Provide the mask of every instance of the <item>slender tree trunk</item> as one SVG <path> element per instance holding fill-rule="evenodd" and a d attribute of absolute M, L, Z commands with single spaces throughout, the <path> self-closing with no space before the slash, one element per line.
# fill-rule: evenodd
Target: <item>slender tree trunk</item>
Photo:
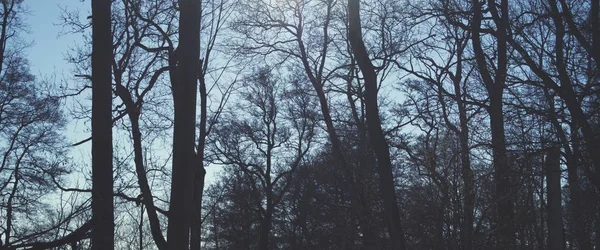
<path fill-rule="evenodd" d="M 143 228 L 144 216 L 144 204 L 140 204 L 140 222 L 138 227 L 139 235 L 139 249 L 142 250 L 144 249 L 143 238 L 144 232 Z"/>
<path fill-rule="evenodd" d="M 348 0 L 349 24 L 349 36 L 350 42 L 355 59 L 362 73 L 364 78 L 366 94 L 365 97 L 365 102 L 368 132 L 370 137 L 371 144 L 377 160 L 380 183 L 380 188 L 384 202 L 384 211 L 391 243 L 393 249 L 405 249 L 406 245 L 400 217 L 400 213 L 396 199 L 392 165 L 389 151 L 389 147 L 384 135 L 379 114 L 377 99 L 378 86 L 376 73 L 362 39 L 362 35 L 360 19 L 360 7 L 359 0 Z"/>
<path fill-rule="evenodd" d="M 201 211 L 202 209 L 202 200 L 205 183 L 205 179 L 206 171 L 204 167 L 203 161 L 204 157 L 204 153 L 200 154 L 200 151 L 198 151 L 197 158 L 197 164 L 194 176 L 194 192 L 193 196 L 194 201 L 192 213 L 192 217 L 190 230 L 191 236 L 191 243 L 190 250 L 201 250 L 201 239 L 202 217 Z M 202 151 L 205 149 L 202 147 Z"/>
<path fill-rule="evenodd" d="M 468 123 L 466 113 L 466 109 L 463 103 L 459 103 L 459 116 L 461 129 L 460 134 L 461 162 L 461 173 L 464 181 L 463 192 L 465 196 L 464 198 L 463 207 L 464 218 L 462 228 L 462 240 L 465 250 L 473 250 L 473 229 L 474 217 L 475 195 L 475 189 L 474 191 L 475 184 L 473 172 L 471 168 L 469 141 Z"/>
<path fill-rule="evenodd" d="M 371 214 L 370 209 L 361 197 L 363 196 L 362 180 L 356 178 L 345 158 L 339 137 L 334 126 L 327 100 L 322 85 L 323 84 L 321 76 L 315 77 L 312 72 L 304 46 L 300 38 L 298 40 L 301 53 L 302 61 L 304 69 L 317 95 L 328 135 L 330 139 L 333 158 L 336 166 L 342 170 L 343 177 L 349 187 L 349 194 L 351 202 L 351 211 L 354 218 L 357 218 L 361 232 L 363 245 L 365 249 L 375 249 L 376 245 L 374 235 L 371 231 L 368 220 L 365 216 Z M 325 53 L 321 57 L 326 58 Z"/>
<path fill-rule="evenodd" d="M 538 249 L 543 250 L 545 246 L 545 238 L 546 233 L 544 223 L 545 225 L 545 218 L 544 214 L 546 213 L 546 202 L 543 195 L 540 195 L 539 200 L 539 214 L 540 226 L 539 226 L 537 231 Z M 542 174 L 541 179 L 541 180 L 539 184 L 539 189 L 536 191 L 539 193 L 543 193 L 544 187 L 544 177 Z"/>
<path fill-rule="evenodd" d="M 166 249 L 166 242 L 164 238 L 158 217 L 156 208 L 154 204 L 154 200 L 148 181 L 146 171 L 143 160 L 142 135 L 140 130 L 139 119 L 140 114 L 139 109 L 133 101 L 129 92 L 120 82 L 120 72 L 115 72 L 116 89 L 116 93 L 125 105 L 131 125 L 131 131 L 133 143 L 135 169 L 139 185 L 143 200 L 143 204 L 145 205 L 149 220 L 151 233 L 158 248 L 162 250 Z"/>
<path fill-rule="evenodd" d="M 204 165 L 205 149 L 207 133 L 207 94 L 206 85 L 203 73 L 199 71 L 199 77 L 198 75 L 199 82 L 200 104 L 200 116 L 199 133 L 196 157 L 196 164 L 194 176 L 194 200 L 192 213 L 191 238 L 191 243 L 190 250 L 200 250 L 201 246 L 201 239 L 202 217 L 201 211 L 202 209 L 202 199 L 204 188 L 206 171 Z M 200 61 L 200 67 L 202 67 L 202 61 Z"/>
<path fill-rule="evenodd" d="M 7 209 L 6 210 L 6 229 L 4 233 L 5 238 L 4 243 L 7 247 L 10 245 L 12 229 L 13 227 L 13 201 L 15 197 L 17 190 L 18 185 L 20 181 L 20 163 L 22 159 L 25 155 L 27 150 L 25 150 L 18 159 L 17 163 L 15 164 L 14 175 L 14 180 L 12 189 L 6 204 Z"/>
<path fill-rule="evenodd" d="M 548 246 L 550 250 L 565 250 L 565 243 L 563 235 L 564 225 L 563 227 L 562 208 L 561 172 L 560 165 L 560 151 L 558 147 L 553 147 L 548 150 L 546 161 L 546 172 L 547 194 L 547 208 Z"/>
<path fill-rule="evenodd" d="M 366 249 L 375 249 L 376 246 L 373 233 L 366 217 L 371 213 L 370 209 L 362 197 L 364 197 L 362 185 L 362 180 L 356 178 L 345 158 L 341 142 L 334 126 L 324 89 L 323 88 L 324 81 L 323 76 L 323 71 L 327 57 L 328 47 L 330 40 L 328 35 L 329 23 L 332 18 L 333 1 L 328 1 L 326 18 L 323 28 L 323 36 L 324 38 L 320 64 L 318 68 L 313 72 L 302 38 L 302 33 L 298 32 L 297 40 L 300 52 L 303 67 L 317 95 L 328 135 L 330 139 L 332 152 L 334 163 L 342 172 L 344 180 L 348 183 L 351 205 L 351 211 L 353 218 L 357 218 L 362 236 L 363 247 Z"/>
<path fill-rule="evenodd" d="M 9 29 L 9 25 L 11 22 L 10 20 L 13 15 L 13 10 L 15 6 L 16 2 L 17 1 L 3 1 L 1 2 L 3 9 L 2 17 L 2 21 L 0 24 L 0 73 L 2 72 L 6 46 L 7 40 L 7 36 Z"/>
<path fill-rule="evenodd" d="M 464 198 L 463 203 L 463 211 L 464 217 L 462 225 L 461 235 L 460 235 L 464 250 L 473 250 L 473 228 L 474 216 L 475 194 L 474 188 L 475 183 L 472 169 L 471 168 L 471 163 L 469 141 L 469 132 L 467 112 L 465 103 L 463 100 L 463 94 L 461 90 L 461 83 L 463 80 L 462 73 L 463 67 L 462 67 L 464 47 L 462 41 L 458 40 L 456 71 L 452 79 L 459 112 L 459 123 L 460 129 L 458 132 L 460 146 L 461 168 L 461 174 L 464 182 L 463 187 Z"/>
<path fill-rule="evenodd" d="M 190 222 L 193 205 L 194 183 L 194 169 L 197 165 L 195 154 L 195 126 L 197 83 L 199 65 L 200 23 L 200 0 L 179 0 L 180 17 L 179 22 L 179 44 L 176 52 L 177 64 L 177 81 L 172 84 L 174 95 L 174 129 L 173 152 L 173 164 L 171 188 L 171 195 L 167 236 L 169 250 L 189 250 L 190 232 Z"/>
<path fill-rule="evenodd" d="M 93 223 L 91 244 L 93 250 L 103 250 L 114 249 L 114 221 L 113 204 L 112 129 L 112 75 L 111 67 L 113 58 L 111 24 L 111 1 L 99 0 L 92 0 L 92 217 Z"/>

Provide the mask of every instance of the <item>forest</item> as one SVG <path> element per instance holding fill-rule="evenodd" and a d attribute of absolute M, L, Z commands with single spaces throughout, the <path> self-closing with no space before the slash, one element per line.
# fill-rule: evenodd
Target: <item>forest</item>
<path fill-rule="evenodd" d="M 86 9 L 66 9 L 53 21 L 81 40 L 64 53 L 65 79 L 44 80 L 35 74 L 24 35 L 30 30 L 28 7 L 42 0 L 0 0 L 0 250 L 67 249 L 146 249 L 171 250 L 230 249 L 391 249 L 600 250 L 600 0 L 91 0 L 84 0 Z M 73 124 L 83 128 L 83 139 L 74 136 Z"/>

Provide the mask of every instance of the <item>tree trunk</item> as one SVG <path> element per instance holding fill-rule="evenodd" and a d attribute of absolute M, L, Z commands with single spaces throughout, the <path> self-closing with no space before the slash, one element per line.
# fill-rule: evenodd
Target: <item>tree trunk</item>
<path fill-rule="evenodd" d="M 366 94 L 365 97 L 365 102 L 368 132 L 370 137 L 371 145 L 377 159 L 378 169 L 380 181 L 380 189 L 383 197 L 385 218 L 391 243 L 393 249 L 406 249 L 405 240 L 400 217 L 400 213 L 396 199 L 392 165 L 389 151 L 389 147 L 382 129 L 377 100 L 377 94 L 378 90 L 376 73 L 362 39 L 362 35 L 360 19 L 360 5 L 359 0 L 348 0 L 349 26 L 349 36 L 350 42 L 355 59 L 362 73 L 364 78 Z"/>
<path fill-rule="evenodd" d="M 91 244 L 93 250 L 101 250 L 114 249 L 114 222 L 113 203 L 112 130 L 112 73 L 111 68 L 113 57 L 111 26 L 111 1 L 99 0 L 92 0 L 92 217 L 93 223 Z"/>
<path fill-rule="evenodd" d="M 571 234 L 573 234 L 575 238 L 576 244 L 580 249 L 592 249 L 591 241 L 587 236 L 585 228 L 585 224 L 581 200 L 581 190 L 579 184 L 579 177 L 578 170 L 580 154 L 579 146 L 580 147 L 577 122 L 572 121 L 570 125 L 570 133 L 572 148 L 567 154 L 567 166 L 568 180 L 570 195 L 570 199 L 569 206 L 572 219 L 572 227 Z"/>
<path fill-rule="evenodd" d="M 334 163 L 342 172 L 344 180 L 348 183 L 349 189 L 349 194 L 351 202 L 351 212 L 354 218 L 357 218 L 361 232 L 363 245 L 364 249 L 376 249 L 376 244 L 374 234 L 369 230 L 373 229 L 369 226 L 368 219 L 364 216 L 371 214 L 370 209 L 361 197 L 363 196 L 362 180 L 356 178 L 345 158 L 339 137 L 334 126 L 330 111 L 323 87 L 322 74 L 317 74 L 317 77 L 313 74 L 305 48 L 300 37 L 298 39 L 301 56 L 304 69 L 317 95 L 328 135 L 330 139 L 332 152 Z M 326 54 L 322 54 L 322 58 L 326 58 Z M 324 30 L 328 30 L 325 26 Z"/>
<path fill-rule="evenodd" d="M 562 215 L 562 201 L 560 157 L 560 151 L 558 147 L 553 147 L 547 152 L 546 163 L 547 200 L 547 208 L 548 246 L 550 250 L 564 250 L 565 248 L 563 234 L 564 229 Z"/>
<path fill-rule="evenodd" d="M 461 173 L 464 183 L 463 190 L 464 196 L 463 208 L 464 218 L 462 228 L 462 240 L 465 250 L 473 250 L 473 227 L 474 217 L 475 195 L 475 182 L 473 172 L 471 168 L 470 157 L 470 150 L 468 142 L 469 140 L 468 124 L 466 112 L 466 108 L 463 103 L 459 103 L 460 135 L 461 161 Z"/>
<path fill-rule="evenodd" d="M 471 168 L 471 163 L 469 141 L 469 132 L 467 112 L 465 103 L 463 100 L 463 94 L 461 90 L 461 83 L 463 80 L 462 73 L 463 67 L 462 67 L 464 47 L 462 41 L 458 40 L 457 43 L 458 47 L 457 52 L 456 72 L 452 78 L 454 90 L 456 97 L 459 114 L 459 124 L 460 128 L 458 134 L 460 146 L 461 168 L 461 174 L 464 182 L 463 187 L 464 198 L 463 203 L 463 212 L 464 216 L 462 225 L 461 235 L 460 235 L 464 250 L 473 250 L 473 227 L 474 217 L 475 195 L 475 182 L 473 172 Z"/>
<path fill-rule="evenodd" d="M 206 171 L 204 167 L 203 161 L 204 157 L 204 153 L 200 154 L 200 151 L 198 151 L 197 156 L 197 164 L 196 169 L 194 175 L 194 192 L 193 196 L 194 202 L 193 204 L 191 225 L 190 230 L 191 236 L 190 245 L 191 243 L 190 250 L 201 250 L 201 239 L 202 217 L 201 211 L 202 209 L 202 200 L 205 183 L 205 179 Z M 197 149 L 204 151 L 204 146 L 201 150 L 200 147 Z"/>
<path fill-rule="evenodd" d="M 204 165 L 205 149 L 207 133 L 207 94 L 206 85 L 203 73 L 199 71 L 199 77 L 198 75 L 199 83 L 200 105 L 200 119 L 198 143 L 196 153 L 196 163 L 194 177 L 194 200 L 192 213 L 191 237 L 191 243 L 190 250 L 201 250 L 201 239 L 202 217 L 201 211 L 202 209 L 202 199 L 204 188 L 206 171 Z M 202 61 L 200 61 L 200 68 L 202 67 Z"/>
<path fill-rule="evenodd" d="M 356 124 L 359 137 L 358 152 L 360 154 L 359 159 L 357 172 L 358 176 L 370 176 L 370 168 L 376 164 L 372 151 L 368 144 L 367 128 L 362 117 L 359 117 L 359 113 L 352 97 L 352 85 L 353 79 L 358 79 L 358 77 L 354 77 L 353 71 L 355 70 L 355 65 L 353 61 L 350 68 L 350 73 L 347 80 L 347 98 L 350 105 L 352 116 Z M 370 209 L 363 209 L 358 214 L 358 219 L 361 229 L 363 242 L 366 247 L 380 248 L 383 246 L 377 244 L 375 229 L 373 225 L 373 221 L 368 220 L 373 217 L 372 216 Z M 364 194 L 365 192 L 365 188 L 362 180 L 356 180 L 356 184 L 361 206 L 367 208 L 368 202 Z"/>
<path fill-rule="evenodd" d="M 272 224 L 272 219 L 274 208 L 274 207 L 271 195 L 269 193 L 273 191 L 268 191 L 267 196 L 267 202 L 264 216 L 261 227 L 259 242 L 259 249 L 264 250 L 269 250 L 270 248 L 270 236 Z M 270 185 L 266 188 L 269 189 L 273 189 Z"/>
<path fill-rule="evenodd" d="M 129 92 L 120 82 L 120 72 L 115 73 L 116 93 L 120 98 L 124 104 L 131 124 L 131 131 L 133 143 L 135 169 L 144 205 L 146 205 L 146 209 L 148 216 L 152 236 L 158 248 L 162 250 L 166 249 L 166 242 L 163 235 L 157 213 L 150 187 L 148 181 L 144 164 L 143 159 L 142 136 L 139 125 L 140 107 L 136 107 L 136 105 L 133 101 Z"/>
<path fill-rule="evenodd" d="M 593 130 L 591 125 L 588 121 L 580 103 L 577 98 L 572 81 L 567 70 L 567 64 L 563 49 L 564 45 L 563 39 L 567 33 L 564 26 L 562 17 L 557 4 L 556 0 L 549 0 L 549 4 L 551 8 L 553 21 L 556 27 L 555 34 L 555 46 L 556 58 L 555 63 L 558 73 L 561 86 L 555 89 L 559 94 L 566 104 L 573 121 L 577 122 L 581 130 L 587 145 L 586 149 L 593 164 L 596 172 L 594 176 L 588 176 L 593 184 L 600 190 L 600 139 L 598 134 Z M 556 84 L 551 84 L 551 80 L 543 82 L 550 87 Z M 598 0 L 592 0 L 592 8 L 594 3 Z"/>
<path fill-rule="evenodd" d="M 494 173 L 495 177 L 496 197 L 496 216 L 495 220 L 496 232 L 496 249 L 508 250 L 516 248 L 516 237 L 514 225 L 514 215 L 512 199 L 512 195 L 510 187 L 510 171 L 508 166 L 507 157 L 503 115 L 503 93 L 507 72 L 507 42 L 508 16 L 508 0 L 502 0 L 500 6 L 502 15 L 500 16 L 497 9 L 496 4 L 493 0 L 488 0 L 488 6 L 497 28 L 495 35 L 497 42 L 497 63 L 495 73 L 493 79 L 488 67 L 481 42 L 481 29 L 482 15 L 481 4 L 478 0 L 473 0 L 472 42 L 478 69 L 479 69 L 482 79 L 486 86 L 490 101 L 488 112 L 490 116 L 490 120 Z"/>
<path fill-rule="evenodd" d="M 190 221 L 193 204 L 193 191 L 194 169 L 196 165 L 195 150 L 195 120 L 196 110 L 197 80 L 199 65 L 200 23 L 200 0 L 179 0 L 180 17 L 179 22 L 179 43 L 176 53 L 177 63 L 176 75 L 177 80 L 172 85 L 174 97 L 174 122 L 173 161 L 169 220 L 167 233 L 168 249 L 173 250 L 189 250 L 190 230 Z"/>
<path fill-rule="evenodd" d="M 496 208 L 497 216 L 496 220 L 497 232 L 497 245 L 498 249 L 514 249 L 516 242 L 514 224 L 514 217 L 510 178 L 509 180 L 510 171 L 508 167 L 504 129 L 504 122 L 503 120 L 501 90 L 496 89 L 497 93 L 490 93 L 490 118 L 492 138 L 493 163 L 494 167 L 496 192 L 496 200 L 497 204 Z"/>

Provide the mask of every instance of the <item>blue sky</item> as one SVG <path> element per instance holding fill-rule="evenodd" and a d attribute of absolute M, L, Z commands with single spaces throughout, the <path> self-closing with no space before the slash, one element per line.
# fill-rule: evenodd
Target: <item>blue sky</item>
<path fill-rule="evenodd" d="M 64 9 L 75 10 L 79 9 L 82 15 L 88 15 L 91 11 L 91 4 L 89 0 L 25 0 L 24 3 L 30 12 L 25 21 L 28 24 L 29 34 L 21 34 L 24 39 L 28 42 L 33 42 L 32 46 L 26 50 L 27 56 L 30 62 L 31 73 L 41 78 L 50 77 L 55 76 L 55 81 L 72 81 L 72 74 L 70 71 L 72 67 L 65 59 L 65 54 L 78 43 L 81 44 L 81 34 L 64 34 L 66 30 L 60 24 L 60 16 Z M 85 126 L 77 125 L 72 122 L 67 128 L 66 135 L 71 143 L 77 142 L 88 137 L 88 133 L 81 133 Z M 85 158 L 89 157 L 90 149 L 90 143 L 85 144 L 74 148 L 73 156 Z M 207 182 L 210 183 L 220 168 L 213 166 L 207 167 Z"/>
<path fill-rule="evenodd" d="M 28 0 L 24 2 L 30 12 L 25 21 L 29 29 L 29 34 L 21 34 L 26 41 L 33 42 L 33 44 L 26 52 L 30 61 L 32 74 L 46 76 L 56 73 L 57 77 L 68 73 L 71 66 L 66 63 L 64 55 L 75 43 L 81 36 L 76 34 L 60 35 L 64 30 L 60 23 L 59 17 L 62 11 L 61 8 L 75 9 L 79 8 L 84 13 L 89 13 L 90 4 L 89 1 L 82 2 L 81 0 Z"/>
<path fill-rule="evenodd" d="M 64 34 L 66 30 L 60 23 L 60 16 L 64 9 L 75 10 L 80 10 L 81 15 L 88 15 L 91 11 L 91 4 L 89 0 L 25 0 L 24 3 L 30 12 L 25 21 L 28 26 L 29 34 L 20 34 L 28 42 L 33 42 L 32 46 L 25 51 L 30 62 L 31 73 L 40 78 L 55 77 L 55 81 L 71 81 L 73 77 L 71 71 L 72 67 L 65 59 L 65 55 L 72 47 L 81 45 L 81 34 Z M 65 131 L 69 141 L 73 143 L 89 137 L 89 133 L 81 132 L 86 128 L 80 124 L 78 125 L 71 122 Z M 89 157 L 91 151 L 89 142 L 78 147 L 74 148 L 73 156 L 82 159 Z M 210 165 L 207 169 L 207 182 L 210 183 L 220 168 Z M 90 164 L 89 160 L 83 164 Z"/>
<path fill-rule="evenodd" d="M 80 9 L 82 14 L 89 14 L 91 7 L 90 1 L 72 0 L 25 0 L 23 4 L 29 13 L 24 16 L 24 22 L 27 26 L 28 32 L 20 34 L 25 41 L 32 45 L 24 51 L 30 63 L 30 69 L 32 74 L 42 81 L 48 79 L 57 85 L 61 84 L 65 81 L 69 81 L 73 80 L 71 70 L 73 66 L 65 60 L 65 56 L 68 51 L 81 41 L 81 34 L 65 34 L 66 29 L 61 25 L 60 16 L 64 9 L 73 10 Z M 87 128 L 81 123 L 70 122 L 65 130 L 65 134 L 69 143 L 74 143 L 89 137 L 89 133 L 83 131 Z M 73 148 L 72 152 L 72 156 L 80 159 L 89 157 L 91 151 L 89 143 Z M 86 160 L 86 165 L 90 162 Z"/>

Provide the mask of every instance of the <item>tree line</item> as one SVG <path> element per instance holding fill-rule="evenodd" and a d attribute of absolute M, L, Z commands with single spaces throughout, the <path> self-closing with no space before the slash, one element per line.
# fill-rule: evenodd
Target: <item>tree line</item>
<path fill-rule="evenodd" d="M 1 5 L 0 62 L 0 197 L 0 249 L 505 249 L 600 249 L 600 49 L 600 3 L 596 0 L 471 0 L 431 0 L 409 1 L 383 0 L 154 0 L 91 0 L 91 9 L 83 12 L 65 10 L 58 20 L 65 29 L 81 36 L 82 43 L 65 54 L 72 75 L 65 84 L 41 81 L 31 74 L 21 34 L 27 29 L 23 0 L 3 0 Z M 87 139 L 67 144 L 66 125 L 77 121 L 89 125 Z M 80 160 L 70 153 L 91 147 L 91 153 Z"/>

